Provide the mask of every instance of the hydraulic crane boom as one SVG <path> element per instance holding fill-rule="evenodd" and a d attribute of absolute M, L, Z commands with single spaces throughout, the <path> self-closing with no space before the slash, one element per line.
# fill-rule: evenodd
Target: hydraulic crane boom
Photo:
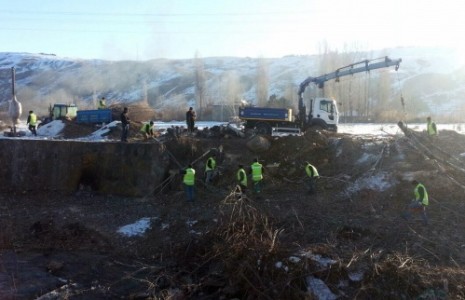
<path fill-rule="evenodd" d="M 325 82 L 334 79 L 338 80 L 339 78 L 344 76 L 351 75 L 362 72 L 367 72 L 375 69 L 384 68 L 392 66 L 395 66 L 395 70 L 397 71 L 402 60 L 403 59 L 391 59 L 387 56 L 385 57 L 372 60 L 365 60 L 351 64 L 347 66 L 339 68 L 334 72 L 329 73 L 316 77 L 309 77 L 303 81 L 300 85 L 299 92 L 298 92 L 300 100 L 307 86 L 311 83 L 315 83 L 319 88 L 323 88 Z M 379 62 L 372 62 L 377 61 Z"/>

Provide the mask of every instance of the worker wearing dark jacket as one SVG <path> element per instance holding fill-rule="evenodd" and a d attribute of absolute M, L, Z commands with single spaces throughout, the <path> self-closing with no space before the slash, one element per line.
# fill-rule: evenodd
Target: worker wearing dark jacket
<path fill-rule="evenodd" d="M 429 199 L 428 194 L 424 185 L 420 183 L 416 180 L 412 180 L 412 185 L 415 186 L 414 191 L 414 198 L 411 202 L 408 207 L 408 211 L 404 215 L 406 219 L 410 219 L 412 213 L 421 213 L 424 224 L 428 225 L 429 221 L 426 212 L 426 208 L 429 204 Z"/>
<path fill-rule="evenodd" d="M 29 115 L 27 120 L 28 128 L 34 136 L 37 136 L 36 128 L 37 122 L 37 117 L 35 113 L 31 110 L 30 112 L 29 110 Z"/>
<path fill-rule="evenodd" d="M 126 107 L 124 107 L 123 111 L 121 114 L 122 133 L 121 137 L 121 141 L 123 142 L 127 142 L 127 136 L 128 136 L 130 120 L 128 116 L 128 108 Z"/>
<path fill-rule="evenodd" d="M 308 162 L 306 162 L 305 169 L 306 175 L 306 180 L 305 180 L 308 192 L 308 193 L 312 194 L 316 192 L 316 185 L 318 178 L 319 180 L 319 175 L 317 170 L 315 166 L 314 166 Z"/>

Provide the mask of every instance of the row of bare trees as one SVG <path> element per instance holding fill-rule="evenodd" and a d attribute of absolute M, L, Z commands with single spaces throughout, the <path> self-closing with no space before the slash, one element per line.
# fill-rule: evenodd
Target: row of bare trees
<path fill-rule="evenodd" d="M 328 81 L 322 90 L 315 86 L 309 86 L 304 95 L 306 99 L 318 96 L 332 97 L 337 100 L 342 118 L 347 120 L 362 121 L 376 120 L 381 121 L 398 120 L 407 113 L 406 108 L 401 100 L 402 94 L 401 86 L 397 84 L 398 78 L 394 70 L 387 68 L 366 73 L 361 73 L 342 78 L 338 81 Z M 218 81 L 217 86 L 211 84 L 207 86 L 208 79 L 202 58 L 197 53 L 195 57 L 195 93 L 196 107 L 200 116 L 207 111 L 211 103 L 226 107 L 231 110 L 240 103 L 241 98 L 247 88 L 241 80 L 239 75 L 234 71 L 226 71 L 220 75 L 216 75 Z M 256 76 L 251 84 L 255 89 L 255 98 L 252 102 L 258 106 L 271 107 L 297 107 L 297 95 L 298 85 L 292 75 L 280 82 L 273 83 L 281 89 L 281 94 L 274 93 L 270 95 L 270 78 L 268 62 L 265 58 L 258 58 L 256 62 Z M 373 58 L 366 57 L 367 53 L 359 51 L 349 50 L 342 52 L 331 50 L 327 44 L 322 44 L 316 70 L 309 70 L 309 73 L 317 75 L 333 72 L 339 68 L 360 61 Z"/>

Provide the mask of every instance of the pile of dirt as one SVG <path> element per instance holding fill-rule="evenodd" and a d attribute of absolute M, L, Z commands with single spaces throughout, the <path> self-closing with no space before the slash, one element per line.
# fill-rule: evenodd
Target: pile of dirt
<path fill-rule="evenodd" d="M 270 143 L 268 151 L 255 152 L 247 148 L 248 139 L 225 135 L 211 137 L 182 135 L 178 137 L 161 139 L 172 156 L 172 173 L 165 188 L 156 190 L 155 194 L 135 199 L 104 195 L 91 191 L 67 195 L 35 194 L 0 194 L 0 201 L 3 213 L 0 223 L 3 229 L 0 239 L 4 262 L 0 275 L 0 287 L 12 289 L 26 298 L 36 297 L 52 291 L 70 299 L 132 298 L 145 299 L 314 299 L 358 298 L 363 299 L 440 299 L 465 297 L 465 273 L 461 267 L 465 262 L 463 229 L 465 208 L 462 198 L 465 182 L 464 162 L 465 136 L 443 130 L 435 140 L 414 132 L 408 136 L 358 137 L 321 131 L 306 133 L 302 136 L 267 137 Z M 261 194 L 240 195 L 235 192 L 237 163 L 249 166 L 257 156 L 265 167 L 264 187 Z M 402 215 L 413 196 L 412 178 L 421 181 L 429 193 L 430 204 L 427 210 L 430 222 L 427 227 L 419 219 L 403 220 Z M 43 270 L 36 278 L 45 278 L 52 268 L 54 276 L 66 279 L 68 284 L 57 282 L 28 290 L 24 285 L 1 278 L 27 277 L 17 273 L 20 260 Z M 195 203 L 186 203 L 178 170 L 192 162 L 197 171 Z M 213 149 L 217 150 L 220 176 L 213 186 L 203 185 L 203 172 L 208 154 Z M 305 175 L 303 165 L 308 160 L 317 167 L 320 174 L 316 194 L 308 194 L 304 186 Z M 123 236 L 118 229 L 142 219 L 151 221 L 143 235 Z M 0 296 L 13 295 L 0 292 Z"/>

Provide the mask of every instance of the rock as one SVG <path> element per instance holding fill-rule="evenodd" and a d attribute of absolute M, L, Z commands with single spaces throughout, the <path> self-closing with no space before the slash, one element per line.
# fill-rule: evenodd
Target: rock
<path fill-rule="evenodd" d="M 271 144 L 269 140 L 262 136 L 254 136 L 248 141 L 246 145 L 249 150 L 253 152 L 263 152 L 269 150 L 271 146 Z"/>

